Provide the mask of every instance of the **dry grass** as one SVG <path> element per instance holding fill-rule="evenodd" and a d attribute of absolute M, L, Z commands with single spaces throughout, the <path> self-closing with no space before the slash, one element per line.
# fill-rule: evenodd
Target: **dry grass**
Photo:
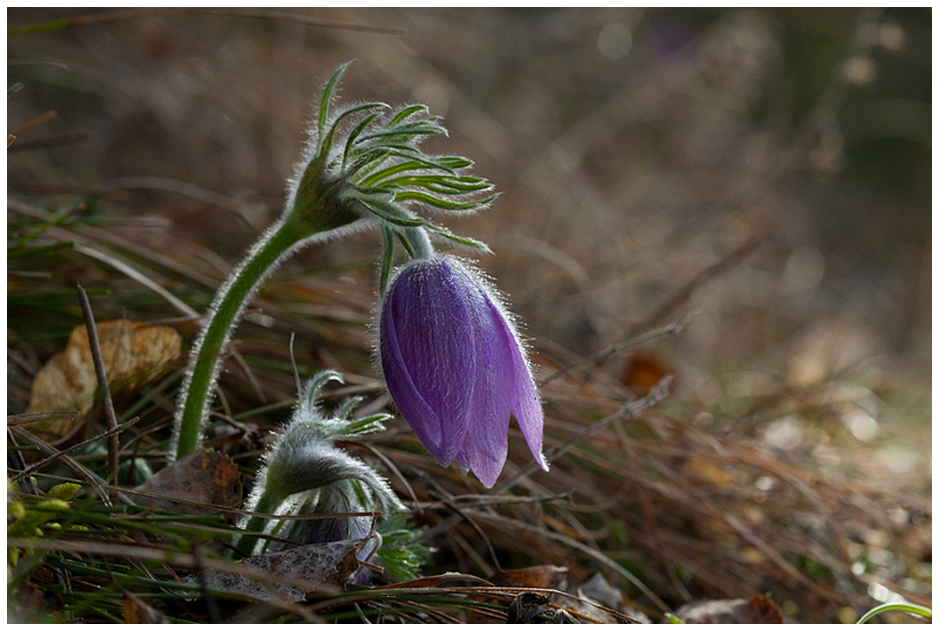
<path fill-rule="evenodd" d="M 543 10 L 501 11 L 334 9 L 295 13 L 330 25 L 230 13 L 128 16 L 13 38 L 8 42 L 8 130 L 21 132 L 7 151 L 10 230 L 22 236 L 56 215 L 71 213 L 29 245 L 73 242 L 75 246 L 8 260 L 8 412 L 24 411 L 32 377 L 81 320 L 74 283 L 88 288 L 97 318 L 170 323 L 190 342 L 200 313 L 245 248 L 277 213 L 318 85 L 340 62 L 356 59 L 345 78 L 341 98 L 426 102 L 451 130 L 441 149 L 471 157 L 502 194 L 489 212 L 448 222 L 450 229 L 486 241 L 497 255 L 481 261 L 525 322 L 542 380 L 582 359 L 696 312 L 681 332 L 598 358 L 545 384 L 547 452 L 644 393 L 647 384 L 627 369 L 644 365 L 676 376 L 667 399 L 633 417 L 617 420 L 559 455 L 552 467 L 492 496 L 455 471 L 441 471 L 400 420 L 371 444 L 401 470 L 395 486 L 405 499 L 412 493 L 438 553 L 426 575 L 453 570 L 481 577 L 538 563 L 568 566 L 572 590 L 597 570 L 624 592 L 626 604 L 656 615 L 694 599 L 769 594 L 800 621 L 840 621 L 871 608 L 870 585 L 881 584 L 917 603 L 930 603 L 930 107 L 929 12 L 828 10 L 736 11 Z M 268 282 L 237 334 L 223 381 L 216 446 L 231 455 L 250 481 L 265 430 L 284 417 L 295 392 L 288 343 L 303 374 L 335 367 L 348 385 L 327 395 L 366 394 L 377 410 L 390 403 L 371 366 L 371 323 L 380 238 L 366 234 L 304 251 Z M 179 371 L 119 404 L 118 417 L 142 416 L 132 447 L 160 467 Z M 11 9 L 10 28 L 69 12 Z M 504 480 L 528 462 L 523 440 L 515 434 Z M 371 24 L 400 33 L 338 27 Z"/>

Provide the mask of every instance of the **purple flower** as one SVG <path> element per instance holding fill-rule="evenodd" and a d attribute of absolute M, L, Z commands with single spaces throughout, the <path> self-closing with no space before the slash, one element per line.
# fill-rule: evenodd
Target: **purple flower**
<path fill-rule="evenodd" d="M 477 274 L 455 257 L 437 257 L 415 260 L 403 266 L 388 288 L 381 311 L 379 329 L 379 349 L 382 368 L 391 395 L 415 434 L 442 466 L 454 461 L 470 469 L 488 489 L 494 485 L 507 459 L 509 417 L 514 414 L 534 458 L 545 470 L 549 469 L 541 451 L 544 418 L 541 405 L 519 338 L 494 292 L 481 282 Z"/>

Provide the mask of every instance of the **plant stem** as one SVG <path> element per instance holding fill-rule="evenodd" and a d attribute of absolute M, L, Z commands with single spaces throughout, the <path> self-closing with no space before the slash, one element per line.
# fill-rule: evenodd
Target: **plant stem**
<path fill-rule="evenodd" d="M 219 372 L 220 357 L 234 327 L 244 311 L 245 305 L 258 286 L 279 260 L 300 244 L 305 236 L 291 221 L 285 221 L 288 217 L 273 226 L 251 251 L 229 280 L 219 291 L 210 310 L 209 321 L 194 348 L 196 354 L 195 361 L 191 358 L 189 380 L 185 385 L 181 400 L 183 404 L 177 420 L 178 436 L 176 452 L 176 459 L 181 458 L 196 448 L 201 441 L 202 425 L 209 404 L 210 394 Z"/>
<path fill-rule="evenodd" d="M 240 551 L 246 556 L 253 555 L 259 536 L 253 534 L 262 532 L 267 518 L 259 516 L 251 516 L 247 521 L 241 530 L 243 534 L 238 539 L 235 543 L 235 548 Z M 263 491 L 257 503 L 251 510 L 256 513 L 270 514 L 275 511 L 284 499 Z"/>
<path fill-rule="evenodd" d="M 430 259 L 434 257 L 434 250 L 426 230 L 422 227 L 406 228 L 405 234 L 408 241 L 414 250 L 414 257 L 417 259 Z"/>
<path fill-rule="evenodd" d="M 218 292 L 209 313 L 209 319 L 191 352 L 189 370 L 183 386 L 175 424 L 175 458 L 179 459 L 192 451 L 201 443 L 203 428 L 208 411 L 211 393 L 220 372 L 220 357 L 247 303 L 259 285 L 281 260 L 316 236 L 347 226 L 362 218 L 354 203 L 344 199 L 344 183 L 342 179 L 326 177 L 321 159 L 309 162 L 297 181 L 288 201 L 288 209 L 254 246 L 244 260 Z"/>

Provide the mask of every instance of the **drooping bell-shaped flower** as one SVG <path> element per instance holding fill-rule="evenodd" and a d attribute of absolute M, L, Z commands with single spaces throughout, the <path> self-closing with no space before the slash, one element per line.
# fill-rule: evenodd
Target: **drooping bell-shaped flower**
<path fill-rule="evenodd" d="M 545 471 L 549 468 L 541 452 L 544 418 L 538 395 L 520 340 L 496 293 L 481 280 L 478 273 L 453 256 L 434 256 L 416 259 L 403 266 L 388 287 L 381 310 L 379 328 L 379 348 L 381 364 L 388 388 L 401 413 L 429 452 L 445 467 L 454 461 L 470 469 L 488 489 L 494 485 L 507 459 L 510 415 L 515 417 L 534 458 Z"/>

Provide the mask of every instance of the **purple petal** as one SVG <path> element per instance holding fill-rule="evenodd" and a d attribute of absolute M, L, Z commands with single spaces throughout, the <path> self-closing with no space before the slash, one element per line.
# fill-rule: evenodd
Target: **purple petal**
<path fill-rule="evenodd" d="M 380 325 L 380 353 L 383 372 L 390 392 L 396 404 L 420 440 L 436 457 L 440 453 L 442 432 L 440 420 L 426 403 L 414 384 L 402 358 L 395 328 L 387 309 L 383 309 Z"/>
<path fill-rule="evenodd" d="M 457 462 L 471 470 L 486 488 L 493 488 L 505 464 L 508 452 L 508 443 L 504 441 L 501 449 L 494 458 L 481 450 L 468 434 L 464 446 L 455 458 Z"/>
<path fill-rule="evenodd" d="M 549 468 L 542 452 L 544 414 L 532 376 L 523 355 L 523 351 L 515 333 L 506 322 L 500 309 L 487 297 L 488 306 L 494 318 L 498 318 L 504 325 L 502 331 L 506 347 L 511 360 L 511 409 L 534 458 L 546 472 Z"/>
<path fill-rule="evenodd" d="M 509 328 L 501 315 L 489 309 L 489 301 L 483 288 L 474 280 L 470 312 L 473 319 L 476 367 L 473 397 L 468 418 L 468 431 L 477 447 L 491 459 L 505 461 L 512 400 L 513 359 L 503 331 Z"/>
<path fill-rule="evenodd" d="M 443 466 L 450 463 L 462 445 L 467 431 L 467 420 L 473 389 L 475 366 L 471 321 L 466 304 L 466 289 L 460 285 L 449 264 L 443 260 L 425 260 L 405 267 L 389 289 L 380 322 L 380 355 L 390 392 L 399 408 L 424 445 Z"/>

